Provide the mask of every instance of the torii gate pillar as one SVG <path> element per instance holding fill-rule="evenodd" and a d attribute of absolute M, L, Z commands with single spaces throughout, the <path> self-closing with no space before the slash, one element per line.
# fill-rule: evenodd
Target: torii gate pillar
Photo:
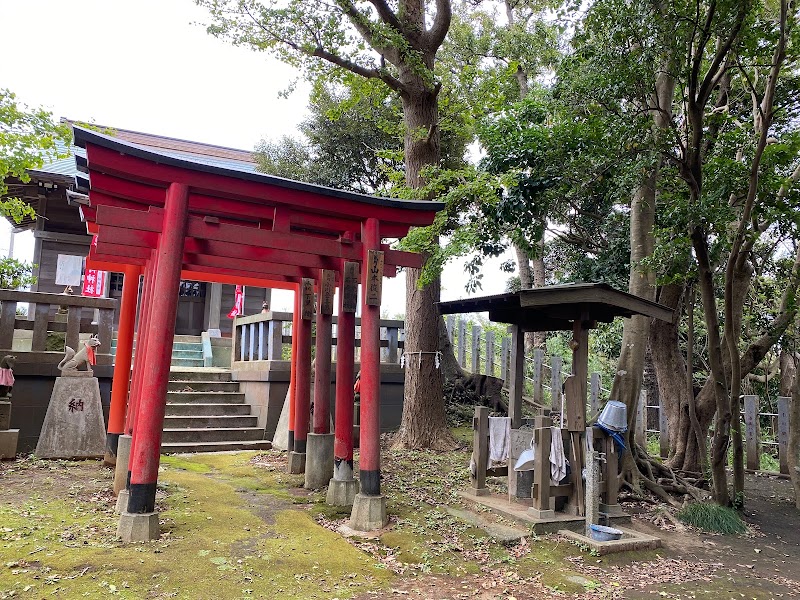
<path fill-rule="evenodd" d="M 126 542 L 156 539 L 160 535 L 158 515 L 155 511 L 155 501 L 163 426 L 183 256 L 183 248 L 187 229 L 189 189 L 186 184 L 172 183 L 167 190 L 162 231 L 155 259 L 154 289 L 159 290 L 158 296 L 153 295 L 148 335 L 148 355 L 144 368 L 130 461 L 131 475 L 127 510 L 120 517 L 118 536 Z"/>
<path fill-rule="evenodd" d="M 385 499 L 380 490 L 380 310 L 384 256 L 380 248 L 379 220 L 370 217 L 362 227 L 363 256 L 361 337 L 360 432 L 360 452 L 359 473 L 361 490 L 355 497 L 349 525 L 355 530 L 370 531 L 384 527 L 388 522 Z"/>

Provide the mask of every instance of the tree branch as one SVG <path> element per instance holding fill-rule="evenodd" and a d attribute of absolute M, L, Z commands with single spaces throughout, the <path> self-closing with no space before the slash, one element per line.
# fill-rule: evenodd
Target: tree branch
<path fill-rule="evenodd" d="M 384 70 L 380 69 L 373 69 L 365 67 L 322 48 L 316 48 L 309 55 L 321 58 L 335 65 L 350 71 L 366 78 L 374 78 L 382 80 L 391 88 L 399 92 L 405 92 L 405 86 L 397 79 Z"/>
<path fill-rule="evenodd" d="M 452 8 L 450 0 L 436 0 L 436 5 L 437 13 L 433 24 L 424 37 L 424 46 L 427 46 L 428 51 L 435 52 L 443 42 L 450 27 L 452 16 Z"/>

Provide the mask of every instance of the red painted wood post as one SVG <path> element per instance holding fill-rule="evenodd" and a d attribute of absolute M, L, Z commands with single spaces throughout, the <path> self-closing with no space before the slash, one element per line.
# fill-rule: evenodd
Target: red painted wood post
<path fill-rule="evenodd" d="M 147 352 L 148 328 L 153 295 L 153 281 L 155 277 L 155 268 L 154 261 L 150 260 L 146 266 L 145 271 L 138 328 L 138 337 L 135 357 L 125 425 L 125 431 L 126 435 L 132 436 L 135 428 L 141 394 L 141 384 Z M 130 446 L 128 457 L 128 463 L 125 467 L 126 474 L 125 479 L 125 489 L 129 490 L 130 486 L 132 465 L 131 458 L 134 454 L 135 438 L 131 437 Z"/>
<path fill-rule="evenodd" d="M 140 399 L 131 461 L 132 465 L 128 513 L 154 513 L 159 459 L 177 309 L 184 243 L 187 228 L 189 188 L 186 184 L 172 183 L 167 190 L 162 228 L 155 260 L 156 269 L 153 285 L 154 290 L 148 334 L 147 361 L 144 365 Z"/>
<path fill-rule="evenodd" d="M 295 389 L 294 444 L 293 451 L 289 458 L 289 473 L 305 473 L 305 457 L 310 418 L 311 370 L 311 341 L 314 298 L 314 279 L 303 278 L 301 285 L 300 300 L 300 317 L 298 322 L 295 366 L 296 374 Z"/>
<path fill-rule="evenodd" d="M 354 391 L 355 321 L 358 297 L 359 264 L 352 262 L 345 262 L 343 272 L 343 282 L 340 289 L 337 328 L 336 393 L 334 463 L 334 479 L 341 481 L 353 479 L 353 437 Z"/>
<path fill-rule="evenodd" d="M 332 337 L 333 298 L 335 290 L 335 272 L 328 270 L 322 270 L 320 274 L 320 282 L 316 316 L 315 363 L 314 392 L 313 429 L 314 434 L 330 434 L 330 408 Z"/>
<path fill-rule="evenodd" d="M 131 367 L 137 302 L 138 298 L 139 277 L 141 273 L 141 267 L 131 265 L 125 267 L 118 330 L 117 345 L 112 385 L 108 427 L 107 431 L 106 462 L 115 463 L 116 459 L 119 436 L 124 433 L 127 401 L 131 376 Z"/>
<path fill-rule="evenodd" d="M 370 217 L 362 226 L 363 259 L 362 286 L 363 291 L 361 325 L 360 431 L 360 494 L 368 496 L 380 496 L 380 308 L 382 277 L 382 252 L 379 251 L 380 243 L 379 220 Z"/>
<path fill-rule="evenodd" d="M 294 449 L 294 424 L 296 408 L 296 377 L 297 355 L 297 344 L 300 315 L 300 291 L 298 287 L 295 287 L 294 294 L 294 308 L 292 318 L 292 340 L 290 362 L 291 360 L 290 375 L 290 384 L 289 392 L 290 396 L 289 411 L 289 425 L 287 451 L 291 453 Z"/>
<path fill-rule="evenodd" d="M 134 366 L 125 425 L 125 431 L 128 435 L 132 434 L 135 425 L 141 389 L 141 380 L 147 345 L 147 336 L 152 298 L 152 286 L 154 278 L 155 265 L 151 259 L 145 268 L 138 328 L 137 329 L 136 351 L 134 359 Z"/>

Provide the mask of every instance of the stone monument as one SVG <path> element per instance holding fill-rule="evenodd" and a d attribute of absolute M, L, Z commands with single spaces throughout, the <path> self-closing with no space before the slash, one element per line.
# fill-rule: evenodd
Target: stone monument
<path fill-rule="evenodd" d="M 0 361 L 0 459 L 15 459 L 19 435 L 19 429 L 10 429 L 11 423 L 11 402 L 10 400 L 11 390 L 14 384 L 13 366 L 16 360 L 16 356 L 6 355 Z"/>
<path fill-rule="evenodd" d="M 67 346 L 65 357 L 58 365 L 62 375 L 56 379 L 40 436 L 34 455 L 40 458 L 99 458 L 105 455 L 105 426 L 98 382 L 90 366 L 95 363 L 95 348 L 101 344 L 95 336 L 82 342 L 82 347 L 78 352 Z"/>

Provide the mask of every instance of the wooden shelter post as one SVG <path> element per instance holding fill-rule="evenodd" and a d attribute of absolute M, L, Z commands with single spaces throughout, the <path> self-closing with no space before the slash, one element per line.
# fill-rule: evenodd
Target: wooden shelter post
<path fill-rule="evenodd" d="M 344 262 L 342 284 L 340 289 L 337 328 L 335 433 L 333 478 L 329 482 L 327 501 L 329 505 L 352 506 L 357 490 L 357 483 L 353 476 L 353 428 L 354 406 L 355 317 L 358 301 L 359 265 L 355 262 Z"/>
<path fill-rule="evenodd" d="M 177 309 L 184 243 L 188 219 L 189 187 L 181 183 L 172 183 L 167 190 L 162 231 L 155 260 L 154 292 L 148 334 L 148 352 L 141 384 L 141 392 L 131 462 L 132 467 L 127 511 L 121 516 L 118 533 L 125 542 L 144 537 L 135 529 L 146 527 L 148 540 L 159 536 L 158 516 L 155 512 L 155 499 L 162 434 Z"/>
<path fill-rule="evenodd" d="M 332 474 L 334 459 L 334 435 L 330 431 L 330 404 L 332 341 L 332 321 L 335 287 L 335 272 L 331 270 L 320 270 L 317 302 L 314 371 L 313 432 L 308 435 L 304 486 L 309 489 L 319 489 L 328 484 Z"/>
<path fill-rule="evenodd" d="M 294 474 L 304 473 L 310 418 L 311 370 L 311 351 L 312 321 L 314 313 L 314 280 L 309 278 L 303 278 L 301 283 L 300 298 L 300 316 L 296 333 L 297 341 L 295 364 L 295 390 L 294 437 L 293 450 L 289 455 L 288 472 Z"/>
<path fill-rule="evenodd" d="M 360 406 L 360 493 L 355 496 L 350 524 L 353 529 L 365 531 L 377 529 L 387 524 L 385 499 L 380 490 L 380 315 L 384 254 L 380 249 L 380 232 L 378 218 L 368 218 L 362 227 L 363 258 L 362 289 Z"/>
<path fill-rule="evenodd" d="M 522 401 L 524 385 L 525 354 L 524 343 L 524 333 L 519 325 L 515 324 L 511 326 L 511 347 L 509 405 L 509 416 L 511 419 L 511 428 L 516 429 L 520 428 L 522 419 Z"/>

